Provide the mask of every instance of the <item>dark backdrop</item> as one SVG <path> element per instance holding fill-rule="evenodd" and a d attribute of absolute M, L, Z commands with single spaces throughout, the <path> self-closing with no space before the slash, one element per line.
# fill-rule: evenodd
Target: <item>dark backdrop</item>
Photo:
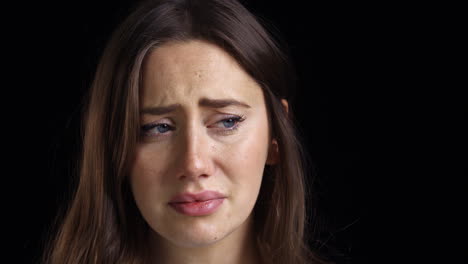
<path fill-rule="evenodd" d="M 288 45 L 299 76 L 299 89 L 297 99 L 292 106 L 308 150 L 315 165 L 321 232 L 315 244 L 322 253 L 338 263 L 371 263 L 416 261 L 432 254 L 429 246 L 445 244 L 434 236 L 440 233 L 433 221 L 434 216 L 448 213 L 452 207 L 461 209 L 453 203 L 442 203 L 437 197 L 454 194 L 454 201 L 460 201 L 461 193 L 452 183 L 448 190 L 441 185 L 433 191 L 428 189 L 429 183 L 440 184 L 439 179 L 430 175 L 447 153 L 433 151 L 440 145 L 427 133 L 438 128 L 431 120 L 442 117 L 438 107 L 446 104 L 439 89 L 432 87 L 439 79 L 425 71 L 438 56 L 431 52 L 427 33 L 437 27 L 437 13 L 431 18 L 424 16 L 424 6 L 392 5 L 388 4 L 291 1 L 244 1 L 249 9 L 273 25 Z M 15 28 L 11 38 L 21 58 L 11 65 L 19 72 L 12 76 L 18 104 L 13 133 L 20 138 L 14 142 L 13 171 L 21 171 L 17 178 L 21 191 L 14 198 L 19 202 L 12 210 L 13 222 L 20 225 L 14 235 L 22 252 L 19 256 L 27 263 L 32 263 L 40 253 L 51 223 L 59 207 L 67 197 L 72 182 L 70 178 L 78 146 L 80 101 L 91 81 L 97 61 L 112 30 L 127 13 L 132 1 L 84 1 L 64 2 L 60 4 L 44 3 L 30 5 L 26 12 L 16 12 Z M 441 118 L 445 125 L 462 122 L 451 115 Z M 451 167 L 443 167 L 440 175 L 452 175 Z M 462 104 L 457 102 L 452 113 L 462 113 Z M 460 244 L 452 243 L 450 252 L 459 252 Z M 434 99 L 426 99 L 430 91 L 436 91 Z M 444 230 L 461 220 L 456 218 Z M 442 145 L 451 143 L 449 135 Z M 453 146 L 461 146 L 459 140 Z"/>

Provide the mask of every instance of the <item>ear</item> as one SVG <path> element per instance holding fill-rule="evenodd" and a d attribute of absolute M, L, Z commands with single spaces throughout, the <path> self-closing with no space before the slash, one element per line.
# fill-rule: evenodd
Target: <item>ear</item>
<path fill-rule="evenodd" d="M 289 105 L 287 100 L 285 99 L 281 99 L 281 102 L 285 111 L 285 112 L 289 114 Z"/>
<path fill-rule="evenodd" d="M 279 151 L 278 144 L 276 139 L 273 139 L 269 147 L 269 150 L 267 159 L 266 164 L 269 165 L 274 165 L 278 163 L 279 161 Z"/>
<path fill-rule="evenodd" d="M 273 139 L 269 147 L 269 151 L 268 156 L 266 163 L 268 165 L 274 165 L 278 163 L 279 161 L 279 150 L 278 143 L 276 139 Z M 284 109 L 286 113 L 289 113 L 289 105 L 287 100 L 285 99 L 281 99 L 281 102 Z"/>

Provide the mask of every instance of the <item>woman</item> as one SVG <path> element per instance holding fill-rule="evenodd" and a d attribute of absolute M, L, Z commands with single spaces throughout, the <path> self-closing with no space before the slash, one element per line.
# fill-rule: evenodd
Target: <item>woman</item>
<path fill-rule="evenodd" d="M 304 236 L 306 217 L 303 155 L 288 110 L 288 101 L 293 82 L 293 74 L 285 56 L 254 16 L 235 0 L 182 0 L 178 1 L 152 1 L 142 4 L 130 15 L 113 35 L 101 58 L 89 96 L 83 123 L 83 148 L 79 184 L 69 209 L 47 256 L 48 263 L 322 263 L 308 248 Z"/>

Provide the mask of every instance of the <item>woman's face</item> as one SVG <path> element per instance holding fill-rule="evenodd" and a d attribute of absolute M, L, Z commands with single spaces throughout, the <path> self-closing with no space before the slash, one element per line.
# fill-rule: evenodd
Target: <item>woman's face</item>
<path fill-rule="evenodd" d="M 269 146 L 270 139 L 266 107 L 262 90 L 250 76 L 226 52 L 214 45 L 200 41 L 165 44 L 157 48 L 148 55 L 143 66 L 143 84 L 140 91 L 140 107 L 141 137 L 133 164 L 130 179 L 132 191 L 137 205 L 143 217 L 159 238 L 174 245 L 186 247 L 196 247 L 210 244 L 236 233 L 245 231 L 258 195 L 265 164 L 270 163 Z M 198 194 L 205 191 L 214 191 L 221 195 L 196 197 L 186 196 L 176 197 L 184 193 Z"/>

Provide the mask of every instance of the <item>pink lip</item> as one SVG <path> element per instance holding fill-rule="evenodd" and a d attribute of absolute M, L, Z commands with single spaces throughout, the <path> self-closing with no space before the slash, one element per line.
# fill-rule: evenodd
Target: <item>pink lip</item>
<path fill-rule="evenodd" d="M 169 205 L 178 212 L 186 215 L 193 216 L 197 216 L 208 215 L 214 213 L 221 205 L 226 197 L 222 194 L 218 192 L 212 191 L 205 191 L 197 194 L 183 193 L 178 195 L 172 198 Z"/>

